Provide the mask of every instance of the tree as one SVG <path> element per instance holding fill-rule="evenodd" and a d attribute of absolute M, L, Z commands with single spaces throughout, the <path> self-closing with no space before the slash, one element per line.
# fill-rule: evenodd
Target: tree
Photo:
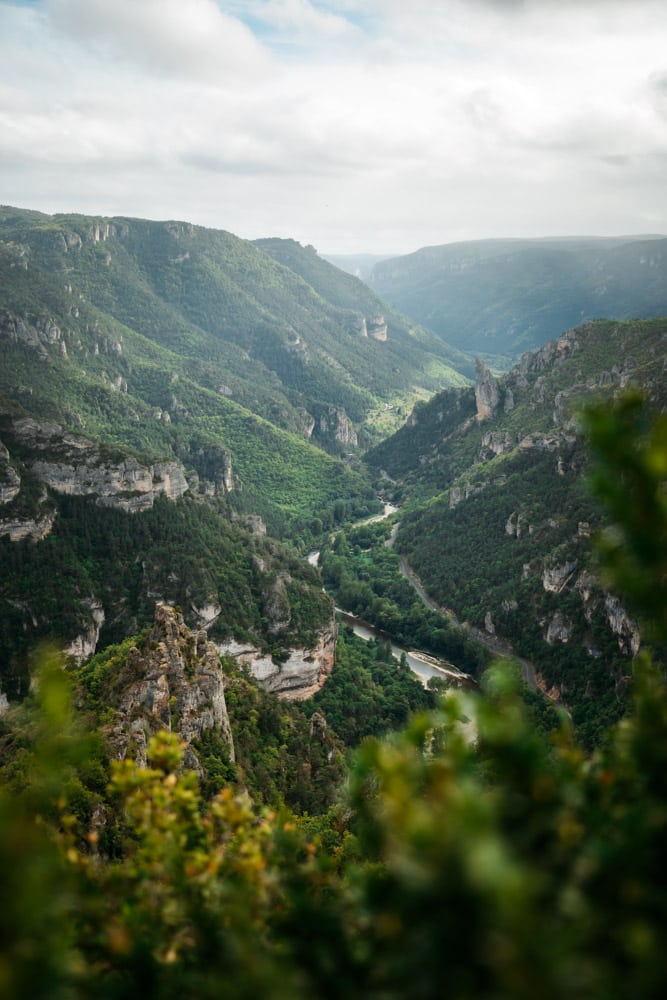
<path fill-rule="evenodd" d="M 0 919 L 6 945 L 0 964 L 2 994 L 11 997 L 185 997 L 352 998 L 429 1000 L 434 997 L 555 1000 L 659 997 L 667 991 L 667 693 L 657 659 L 644 650 L 635 663 L 635 713 L 612 730 L 602 747 L 588 756 L 577 746 L 566 714 L 550 739 L 535 729 L 512 672 L 497 664 L 485 678 L 483 696 L 457 692 L 413 719 L 405 732 L 389 740 L 365 740 L 353 765 L 344 804 L 316 823 L 259 809 L 228 787 L 206 805 L 192 775 L 180 771 L 180 749 L 169 736 L 151 743 L 151 768 L 116 764 L 106 808 L 122 844 L 117 860 L 96 854 L 96 829 L 84 828 L 70 809 L 64 789 L 85 757 L 62 691 L 63 675 L 53 671 L 42 680 L 33 727 L 32 749 L 24 743 L 19 793 L 0 792 L 0 873 L 7 891 Z M 621 401 L 614 409 L 589 417 L 599 458 L 598 489 L 610 499 L 615 531 L 601 551 L 611 583 L 638 609 L 655 643 L 667 642 L 663 605 L 647 592 L 642 565 L 655 589 L 665 587 L 667 437 L 636 402 Z M 18 731 L 9 721 L 3 733 L 16 758 Z M 619 480 L 631 488 L 632 510 L 616 489 Z M 657 554 L 643 547 L 648 524 Z"/>

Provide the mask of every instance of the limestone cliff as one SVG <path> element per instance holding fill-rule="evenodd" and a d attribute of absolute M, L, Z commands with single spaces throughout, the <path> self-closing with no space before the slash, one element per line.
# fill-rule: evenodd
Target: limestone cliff
<path fill-rule="evenodd" d="M 368 319 L 366 324 L 367 328 L 367 335 L 379 342 L 386 342 L 388 337 L 388 329 L 385 317 L 380 313 Z"/>
<path fill-rule="evenodd" d="M 212 728 L 220 732 L 229 747 L 230 760 L 234 761 L 234 749 L 224 692 L 223 674 L 216 649 L 204 631 L 192 632 L 185 624 L 181 614 L 169 605 L 156 605 L 154 625 L 140 645 L 131 648 L 124 666 L 117 676 L 109 678 L 104 693 L 115 714 L 110 740 L 116 755 L 120 760 L 131 754 L 143 766 L 146 762 L 146 748 L 149 736 L 162 729 L 178 734 L 185 747 L 184 762 L 187 767 L 201 771 L 196 753 L 191 743 Z"/>
<path fill-rule="evenodd" d="M 358 437 L 353 425 L 343 407 L 330 405 L 322 412 L 319 419 L 319 436 L 326 441 L 331 441 L 338 445 L 354 447 L 358 446 Z"/>
<path fill-rule="evenodd" d="M 12 432 L 19 444 L 33 454 L 29 464 L 37 476 L 57 493 L 69 495 L 95 495 L 100 504 L 135 512 L 151 507 L 157 496 L 162 494 L 176 500 L 188 490 L 188 484 L 181 466 L 173 461 L 143 465 L 132 456 L 121 456 L 106 452 L 91 440 L 83 436 L 64 431 L 59 424 L 24 418 L 13 422 Z"/>
<path fill-rule="evenodd" d="M 217 646 L 220 653 L 235 657 L 240 664 L 246 666 L 250 673 L 264 689 L 285 698 L 301 700 L 310 696 L 322 687 L 333 670 L 335 659 L 335 647 L 337 635 L 337 625 L 334 616 L 328 625 L 321 629 L 312 648 L 292 648 L 285 659 L 279 662 L 250 643 L 240 643 L 231 639 Z"/>
<path fill-rule="evenodd" d="M 475 396 L 477 411 L 477 420 L 482 421 L 494 416 L 497 411 L 500 401 L 500 394 L 497 380 L 493 376 L 488 368 L 481 360 L 477 358 L 476 367 Z"/>

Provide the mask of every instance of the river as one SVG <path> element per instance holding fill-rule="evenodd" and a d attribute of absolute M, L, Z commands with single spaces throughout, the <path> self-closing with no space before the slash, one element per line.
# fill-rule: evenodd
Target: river
<path fill-rule="evenodd" d="M 393 643 L 390 636 L 384 635 L 368 623 L 362 621 L 350 613 L 337 609 L 343 619 L 361 638 L 368 639 L 379 637 L 390 640 L 393 655 L 399 658 L 404 653 L 413 672 L 419 676 L 425 686 L 431 677 L 439 677 L 472 686 L 476 684 L 475 680 L 453 665 L 420 651 L 402 649 Z M 400 556 L 400 572 L 413 588 L 424 604 L 430 609 L 446 615 L 456 624 L 484 645 L 494 654 L 515 659 L 520 665 L 524 681 L 531 690 L 536 691 L 538 687 L 534 665 L 530 661 L 516 655 L 508 644 L 468 625 L 461 625 L 452 611 L 441 607 L 429 597 L 418 578 L 403 556 Z M 385 502 L 383 513 L 357 522 L 354 527 L 383 520 L 398 512 L 398 507 Z M 390 536 L 384 544 L 392 548 L 399 528 L 398 522 L 393 525 Z M 319 561 L 319 549 L 308 554 L 307 561 L 316 568 Z"/>
<path fill-rule="evenodd" d="M 475 680 L 452 664 L 434 657 L 422 651 L 405 649 L 394 643 L 390 636 L 382 632 L 369 623 L 363 621 L 356 616 L 339 608 L 335 608 L 343 622 L 351 628 L 356 635 L 367 641 L 378 638 L 389 641 L 393 657 L 400 659 L 404 654 L 410 667 L 426 688 L 431 677 L 438 677 L 447 681 L 470 687 L 476 685 Z M 398 507 L 385 502 L 383 513 L 357 522 L 354 526 L 379 522 L 398 512 Z M 309 564 L 317 568 L 320 554 L 319 550 L 312 550 L 306 558 Z M 398 526 L 396 524 L 392 530 L 392 538 L 394 537 Z M 418 591 L 423 600 L 428 603 L 426 596 Z"/>
<path fill-rule="evenodd" d="M 472 686 L 476 683 L 472 678 L 451 664 L 417 650 L 407 650 L 395 644 L 390 637 L 384 634 L 369 623 L 363 621 L 356 616 L 336 608 L 342 621 L 352 629 L 356 635 L 366 640 L 379 638 L 390 642 L 391 651 L 393 656 L 400 660 L 401 656 L 405 654 L 409 667 L 420 679 L 425 687 L 433 676 L 466 686 Z"/>

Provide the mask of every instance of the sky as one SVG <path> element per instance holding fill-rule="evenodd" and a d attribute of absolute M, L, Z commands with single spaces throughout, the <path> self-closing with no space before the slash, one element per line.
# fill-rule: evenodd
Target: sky
<path fill-rule="evenodd" d="M 0 203 L 45 211 L 185 220 L 247 237 L 288 236 L 326 253 L 405 254 L 422 246 L 489 237 L 667 233 L 667 5 L 664 0 L 30 0 L 0 0 Z"/>

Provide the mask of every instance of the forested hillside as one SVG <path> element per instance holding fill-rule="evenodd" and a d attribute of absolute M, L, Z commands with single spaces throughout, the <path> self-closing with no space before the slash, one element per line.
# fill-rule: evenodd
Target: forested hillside
<path fill-rule="evenodd" d="M 178 222 L 155 223 L 136 219 L 103 219 L 79 216 L 48 216 L 6 207 L 0 211 L 0 245 L 10 256 L 8 267 L 29 269 L 30 284 L 43 271 L 54 277 L 60 298 L 51 297 L 50 323 L 68 330 L 85 302 L 95 308 L 94 317 L 88 307 L 88 326 L 122 326 L 143 338 L 160 368 L 169 369 L 168 355 L 179 357 L 179 374 L 201 387 L 243 406 L 280 427 L 310 438 L 334 452 L 355 447 L 358 435 L 372 435 L 374 423 L 386 413 L 448 384 L 461 384 L 464 379 L 452 365 L 471 363 L 432 334 L 414 325 L 393 311 L 385 317 L 383 303 L 360 282 L 295 244 L 289 260 L 281 262 L 260 248 L 229 233 Z M 44 313 L 45 296 L 15 289 L 11 280 L 4 282 L 2 307 L 22 318 L 33 302 Z M 152 403 L 171 413 L 169 388 L 152 385 Z M 130 392 L 141 390 L 141 375 L 122 370 L 117 373 L 127 384 Z M 266 241 L 267 249 L 282 241 Z"/>
<path fill-rule="evenodd" d="M 384 488 L 403 498 L 405 510 L 395 542 L 434 600 L 486 634 L 509 640 L 516 651 L 534 663 L 540 684 L 555 698 L 568 704 L 584 738 L 595 744 L 604 725 L 624 710 L 630 662 L 641 642 L 639 626 L 616 599 L 601 588 L 591 554 L 591 540 L 604 521 L 587 485 L 588 454 L 580 433 L 580 408 L 597 400 L 609 400 L 630 386 L 640 387 L 659 408 L 665 405 L 666 320 L 621 323 L 600 322 L 578 327 L 534 353 L 528 353 L 508 374 L 497 379 L 480 363 L 475 388 L 446 392 L 416 408 L 405 428 L 369 453 L 366 460 L 386 477 Z"/>
<path fill-rule="evenodd" d="M 105 729 L 122 739 L 122 708 L 136 703 L 139 657 L 148 668 L 166 654 L 174 695 L 142 707 L 182 728 L 183 694 L 216 671 L 206 637 L 188 635 L 174 609 L 166 609 L 159 624 L 76 674 L 78 711 L 73 711 L 62 667 L 42 662 L 39 684 L 28 701 L 1 719 L 0 857 L 7 893 L 0 917 L 3 940 L 3 988 L 8 997 L 122 998 L 141 990 L 159 998 L 238 996 L 288 1000 L 333 997 L 398 1000 L 454 994 L 512 1000 L 661 996 L 665 986 L 665 756 L 667 721 L 664 680 L 647 650 L 637 661 L 633 715 L 608 733 L 596 754 L 582 753 L 564 712 L 550 738 L 540 734 L 509 673 L 496 668 L 485 679 L 483 697 L 456 695 L 418 716 L 395 739 L 366 741 L 353 763 L 346 787 L 324 815 L 299 815 L 281 803 L 287 770 L 294 776 L 288 787 L 295 809 L 321 809 L 341 760 L 341 744 L 317 711 L 306 725 L 298 707 L 272 704 L 236 673 L 227 676 L 231 733 L 199 737 L 194 745 L 204 775 L 182 767 L 185 751 L 175 736 L 164 732 L 137 746 L 146 761 L 109 759 Z M 621 594 L 654 642 L 665 643 L 665 548 L 667 528 L 664 487 L 667 428 L 664 418 L 652 421 L 637 400 L 625 399 L 612 411 L 602 407 L 588 422 L 596 453 L 598 491 L 613 521 L 605 564 L 614 593 Z M 366 658 L 365 668 L 376 683 L 384 671 Z M 355 683 L 347 685 L 348 706 L 360 705 Z M 247 774 L 254 798 L 238 782 Z M 637 510 L 622 502 L 630 489 Z"/>
<path fill-rule="evenodd" d="M 496 239 L 427 247 L 409 255 L 378 262 L 367 279 L 374 290 L 392 304 L 435 331 L 449 343 L 486 358 L 487 363 L 506 369 L 525 351 L 535 349 L 574 326 L 596 318 L 625 319 L 664 316 L 667 312 L 667 240 L 663 237 L 634 237 L 606 238 Z"/>

